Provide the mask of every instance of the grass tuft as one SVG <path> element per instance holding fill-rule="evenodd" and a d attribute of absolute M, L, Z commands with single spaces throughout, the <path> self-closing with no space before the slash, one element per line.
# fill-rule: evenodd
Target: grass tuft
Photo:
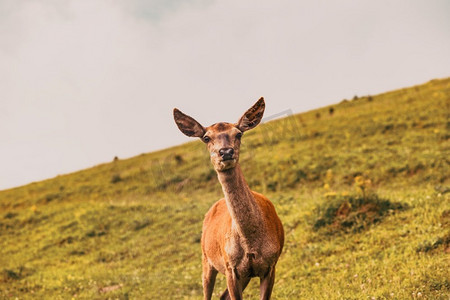
<path fill-rule="evenodd" d="M 114 184 L 115 183 L 117 183 L 123 181 L 122 176 L 121 178 L 120 174 L 114 174 L 111 178 L 110 182 Z"/>
<path fill-rule="evenodd" d="M 330 234 L 356 232 L 367 229 L 370 225 L 380 223 L 386 215 L 393 214 L 397 211 L 401 211 L 408 208 L 408 204 L 404 203 L 399 203 L 393 202 L 387 199 L 380 199 L 377 194 L 372 194 L 366 197 L 358 195 L 340 196 L 336 198 L 330 199 L 325 203 L 316 208 L 317 219 L 314 222 L 313 227 L 316 231 L 325 227 L 325 233 Z"/>
<path fill-rule="evenodd" d="M 440 248 L 446 253 L 450 253 L 450 229 L 446 234 L 433 240 L 434 241 L 427 241 L 419 245 L 416 249 L 417 252 L 422 252 L 427 253 Z"/>

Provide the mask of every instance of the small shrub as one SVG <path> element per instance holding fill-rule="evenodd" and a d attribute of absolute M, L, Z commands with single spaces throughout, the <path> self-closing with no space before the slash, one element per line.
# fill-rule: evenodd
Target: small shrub
<path fill-rule="evenodd" d="M 19 214 L 15 213 L 9 212 L 4 215 L 4 219 L 10 219 L 14 218 Z"/>
<path fill-rule="evenodd" d="M 295 176 L 295 183 L 296 183 L 307 180 L 308 176 L 306 172 L 304 170 L 300 169 L 296 171 Z"/>
<path fill-rule="evenodd" d="M 449 227 L 450 229 L 450 210 L 445 210 L 442 214 L 440 218 L 440 221 L 442 225 L 442 227 Z"/>
<path fill-rule="evenodd" d="M 382 132 L 383 134 L 388 132 L 394 129 L 394 125 L 392 124 L 387 124 L 383 127 Z"/>
<path fill-rule="evenodd" d="M 192 243 L 197 244 L 199 244 L 201 241 L 201 236 L 202 235 L 199 234 L 195 235 L 192 239 Z"/>
<path fill-rule="evenodd" d="M 271 181 L 267 183 L 266 188 L 271 191 L 275 191 L 277 190 L 278 182 L 276 181 Z"/>
<path fill-rule="evenodd" d="M 58 242 L 58 245 L 61 246 L 66 244 L 70 244 L 74 243 L 76 239 L 74 237 L 70 236 L 66 237 L 62 239 Z"/>
<path fill-rule="evenodd" d="M 45 197 L 45 199 L 47 203 L 52 201 L 55 200 L 61 199 L 62 197 L 60 193 L 50 193 L 52 194 L 47 194 Z"/>
<path fill-rule="evenodd" d="M 423 252 L 425 253 L 430 252 L 441 247 L 443 247 L 444 251 L 449 251 L 450 247 L 450 231 L 448 231 L 444 236 L 436 238 L 433 242 L 427 241 L 423 243 L 422 243 L 416 248 L 416 252 Z"/>
<path fill-rule="evenodd" d="M 23 266 L 19 266 L 18 270 L 6 269 L 3 270 L 3 276 L 0 277 L 0 282 L 6 282 L 11 281 L 20 280 L 32 274 L 33 274 L 34 271 L 30 269 Z"/>
<path fill-rule="evenodd" d="M 103 236 L 107 234 L 106 231 L 102 230 L 90 230 L 92 231 L 88 231 L 85 236 L 90 238 L 94 237 L 98 237 Z"/>
<path fill-rule="evenodd" d="M 69 254 L 69 255 L 78 256 L 82 256 L 86 254 L 86 252 L 81 250 L 72 250 L 74 251 L 70 251 Z"/>
<path fill-rule="evenodd" d="M 150 219 L 146 218 L 142 219 L 144 220 L 134 220 L 133 225 L 133 229 L 136 231 L 140 230 L 146 227 L 147 227 L 152 224 L 152 221 Z"/>
<path fill-rule="evenodd" d="M 6 269 L 8 270 L 4 270 L 4 276 L 6 280 L 6 281 L 11 280 L 17 280 L 21 279 L 21 274 L 16 272 L 12 270 Z"/>
<path fill-rule="evenodd" d="M 202 172 L 201 178 L 202 182 L 207 181 L 209 181 L 216 178 L 217 175 L 214 169 L 209 169 L 209 170 L 203 173 Z"/>
<path fill-rule="evenodd" d="M 325 226 L 326 232 L 332 234 L 340 232 L 355 232 L 363 230 L 369 226 L 380 222 L 387 214 L 396 210 L 403 210 L 408 208 L 407 204 L 393 202 L 389 200 L 379 198 L 375 193 L 368 196 L 357 195 L 339 196 L 333 198 L 327 197 L 328 202 L 316 208 L 316 212 L 317 218 L 314 220 L 313 229 L 317 231 Z"/>
<path fill-rule="evenodd" d="M 121 174 L 114 174 L 111 179 L 110 182 L 114 184 L 122 181 L 123 180 L 120 175 Z"/>
<path fill-rule="evenodd" d="M 334 114 L 334 107 L 330 107 L 329 110 L 329 114 L 332 115 Z"/>
<path fill-rule="evenodd" d="M 184 161 L 183 157 L 181 155 L 177 154 L 176 156 L 175 154 L 175 160 L 178 165 L 181 165 Z"/>

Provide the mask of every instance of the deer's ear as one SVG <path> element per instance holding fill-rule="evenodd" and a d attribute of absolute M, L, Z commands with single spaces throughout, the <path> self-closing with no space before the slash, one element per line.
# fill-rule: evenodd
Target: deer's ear
<path fill-rule="evenodd" d="M 237 123 L 236 127 L 243 132 L 251 129 L 257 126 L 260 122 L 263 116 L 263 115 L 265 108 L 265 104 L 264 99 L 262 96 L 251 108 L 247 110 Z"/>
<path fill-rule="evenodd" d="M 177 125 L 181 132 L 190 137 L 201 137 L 205 134 L 205 130 L 203 126 L 194 119 L 191 117 L 183 113 L 179 110 L 176 107 L 173 111 L 174 119 Z"/>

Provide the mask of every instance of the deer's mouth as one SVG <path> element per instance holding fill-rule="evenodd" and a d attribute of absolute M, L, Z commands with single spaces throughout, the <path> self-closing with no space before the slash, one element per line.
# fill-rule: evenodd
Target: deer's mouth
<path fill-rule="evenodd" d="M 235 158 L 232 158 L 228 159 L 224 159 L 219 162 L 219 171 L 223 171 L 229 169 L 234 168 L 236 164 L 237 160 Z"/>
<path fill-rule="evenodd" d="M 223 162 L 233 160 L 234 160 L 236 159 L 232 156 L 227 156 L 223 157 L 221 161 Z"/>

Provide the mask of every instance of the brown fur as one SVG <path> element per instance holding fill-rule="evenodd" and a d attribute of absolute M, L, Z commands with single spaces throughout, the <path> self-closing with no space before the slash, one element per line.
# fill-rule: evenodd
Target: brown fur
<path fill-rule="evenodd" d="M 227 254 L 225 248 L 227 240 L 232 234 L 232 230 L 231 226 L 232 220 L 224 197 L 212 206 L 205 216 L 203 224 L 202 241 L 202 251 L 210 264 L 219 272 L 225 274 L 226 272 Z M 253 196 L 262 213 L 264 219 L 272 221 L 266 223 L 268 238 L 275 242 L 277 245 L 276 257 L 270 267 L 274 266 L 278 257 L 282 250 L 284 242 L 284 232 L 281 222 L 276 214 L 273 204 L 263 195 L 256 192 L 252 191 Z M 267 274 L 268 268 L 257 269 L 259 267 L 252 264 L 243 264 L 243 271 L 240 275 L 246 277 L 253 275 L 250 277 L 261 277 Z M 241 258 L 246 260 L 246 257 Z M 254 250 L 258 252 L 259 249 Z"/>
<path fill-rule="evenodd" d="M 275 266 L 282 251 L 284 243 L 284 229 L 272 203 L 263 195 L 250 190 L 246 182 L 239 164 L 240 135 L 245 131 L 253 128 L 260 123 L 264 110 L 265 104 L 262 98 L 242 116 L 237 124 L 223 123 L 217 123 L 209 127 L 205 128 L 193 119 L 174 109 L 174 117 L 180 130 L 187 135 L 201 137 L 211 154 L 211 160 L 216 171 L 225 197 L 214 204 L 205 216 L 201 241 L 202 255 L 204 299 L 211 299 L 216 276 L 218 272 L 225 274 L 227 282 L 227 288 L 223 293 L 220 299 L 242 299 L 242 293 L 252 277 L 260 277 L 260 299 L 269 299 L 271 295 L 275 277 Z M 220 150 L 232 149 L 234 154 L 232 159 L 221 158 Z"/>

